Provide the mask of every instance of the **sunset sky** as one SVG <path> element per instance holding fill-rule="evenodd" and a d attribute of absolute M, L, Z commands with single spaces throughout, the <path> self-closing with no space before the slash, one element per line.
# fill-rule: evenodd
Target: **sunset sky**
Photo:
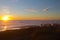
<path fill-rule="evenodd" d="M 5 15 L 10 15 L 13 20 L 60 20 L 60 0 L 0 0 L 0 17 L 4 16 Z M 0 20 L 1 20 L 1 19 L 0 18 Z"/>

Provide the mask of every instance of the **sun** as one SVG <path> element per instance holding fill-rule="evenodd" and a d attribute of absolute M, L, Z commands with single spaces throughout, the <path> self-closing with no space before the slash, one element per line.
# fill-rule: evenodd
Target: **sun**
<path fill-rule="evenodd" d="M 11 20 L 11 16 L 7 15 L 4 15 L 2 18 L 3 21 L 6 21 Z"/>
<path fill-rule="evenodd" d="M 4 20 L 9 20 L 9 17 L 7 16 L 5 16 L 1 19 Z"/>

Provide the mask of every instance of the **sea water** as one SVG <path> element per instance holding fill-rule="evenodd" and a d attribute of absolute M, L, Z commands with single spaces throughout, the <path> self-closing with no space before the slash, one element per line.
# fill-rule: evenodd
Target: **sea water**
<path fill-rule="evenodd" d="M 0 30 L 4 29 L 4 27 L 7 27 L 7 30 L 10 30 L 14 28 L 18 29 L 18 28 L 29 25 L 34 25 L 47 24 L 54 24 L 55 23 L 60 24 L 60 20 L 10 20 L 12 21 L 3 22 L 5 21 L 0 21 Z"/>

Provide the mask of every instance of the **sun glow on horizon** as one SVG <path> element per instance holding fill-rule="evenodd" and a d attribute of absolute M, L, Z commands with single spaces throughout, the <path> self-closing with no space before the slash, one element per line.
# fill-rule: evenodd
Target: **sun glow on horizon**
<path fill-rule="evenodd" d="M 12 16 L 8 15 L 3 15 L 5 16 L 1 16 L 1 20 L 3 21 L 4 25 L 5 25 L 1 31 L 6 31 L 8 27 L 9 26 L 5 26 L 9 24 L 7 22 L 10 20 L 12 20 Z"/>
<path fill-rule="evenodd" d="M 1 20 L 6 21 L 11 20 L 11 16 L 7 15 L 6 15 L 2 17 Z"/>

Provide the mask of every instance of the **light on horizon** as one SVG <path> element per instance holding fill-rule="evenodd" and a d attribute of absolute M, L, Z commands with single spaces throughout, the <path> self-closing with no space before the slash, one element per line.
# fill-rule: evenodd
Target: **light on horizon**
<path fill-rule="evenodd" d="M 7 15 L 3 16 L 1 19 L 2 21 L 6 21 L 11 20 L 11 16 Z"/>

